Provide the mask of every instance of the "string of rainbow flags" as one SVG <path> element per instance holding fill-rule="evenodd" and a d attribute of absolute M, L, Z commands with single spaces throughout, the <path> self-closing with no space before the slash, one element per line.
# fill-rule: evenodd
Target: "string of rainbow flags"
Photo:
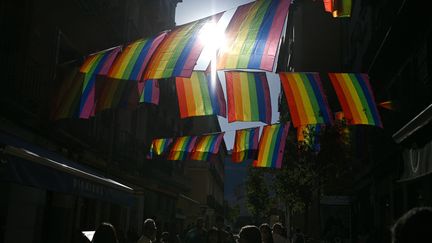
<path fill-rule="evenodd" d="M 228 121 L 260 121 L 271 124 L 271 108 L 269 88 L 265 72 L 238 71 L 246 69 L 272 72 L 273 70 L 282 32 L 291 0 L 257 1 L 238 7 L 225 30 L 226 40 L 226 48 L 218 50 L 217 70 L 235 70 L 225 72 L 227 99 L 226 103 L 219 79 L 214 86 L 210 84 L 209 72 L 193 70 L 205 44 L 197 38 L 206 24 L 219 21 L 223 13 L 180 26 L 170 31 L 165 31 L 155 36 L 138 40 L 124 46 L 119 46 L 87 56 L 80 68 L 78 74 L 66 80 L 54 105 L 51 116 L 54 120 L 73 117 L 87 119 L 104 110 L 118 107 L 135 106 L 143 102 L 157 105 L 159 101 L 159 90 L 158 79 L 174 78 L 181 118 L 208 115 L 228 116 Z M 279 76 L 285 95 L 294 127 L 298 129 L 311 124 L 332 124 L 333 121 L 319 73 L 296 73 L 280 72 Z M 382 127 L 382 125 L 367 74 L 343 73 L 328 73 L 348 124 L 353 125 L 364 124 Z M 275 124 L 265 126 L 257 149 L 238 149 L 234 146 L 233 161 L 240 161 L 251 156 L 248 151 L 259 151 L 255 165 L 279 168 L 285 140 L 290 124 Z M 191 158 L 207 160 L 208 152 L 203 148 L 212 147 L 218 152 L 221 138 L 216 139 L 212 146 L 208 144 L 213 138 L 204 136 L 196 137 L 190 136 L 174 139 L 163 139 L 152 143 L 151 154 L 158 156 L 163 154 L 165 144 L 171 145 L 167 158 L 173 160 Z M 257 134 L 243 131 L 244 136 L 258 139 Z"/>
<path fill-rule="evenodd" d="M 81 67 L 78 75 L 67 80 L 59 91 L 59 97 L 55 100 L 51 115 L 52 120 L 74 117 L 88 119 L 102 110 L 142 102 L 158 103 L 158 96 L 151 90 L 158 89 L 156 80 L 177 77 L 190 78 L 194 68 L 205 44 L 199 37 L 204 28 L 210 24 L 218 22 L 224 12 L 177 27 L 170 31 L 165 31 L 153 37 L 138 40 L 123 47 L 116 47 L 88 56 Z M 225 32 L 226 40 L 226 48 L 219 49 L 217 66 L 218 70 L 231 69 L 247 69 L 269 71 L 273 70 L 282 32 L 291 0 L 269 0 L 267 1 L 256 1 L 238 7 L 230 20 Z M 104 76 L 103 80 L 95 77 Z M 138 82 L 137 92 L 134 87 Z"/>

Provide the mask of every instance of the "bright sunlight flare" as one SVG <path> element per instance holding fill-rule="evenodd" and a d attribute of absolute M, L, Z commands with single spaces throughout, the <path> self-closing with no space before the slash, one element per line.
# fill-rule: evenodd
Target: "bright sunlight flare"
<path fill-rule="evenodd" d="M 211 60 L 211 85 L 214 87 L 216 80 L 216 68 L 217 52 L 219 48 L 223 48 L 225 44 L 225 39 L 224 28 L 212 22 L 205 24 L 202 28 L 200 32 L 199 37 L 200 41 L 204 44 L 204 49 L 202 55 L 208 56 L 206 57 Z"/>

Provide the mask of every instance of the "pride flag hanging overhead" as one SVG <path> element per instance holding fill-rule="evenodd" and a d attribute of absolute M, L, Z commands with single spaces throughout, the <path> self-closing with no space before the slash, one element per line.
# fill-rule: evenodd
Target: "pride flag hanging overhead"
<path fill-rule="evenodd" d="M 256 69 L 268 71 L 272 72 L 279 45 L 281 35 L 287 15 L 291 0 L 268 0 L 264 1 L 260 0 L 238 7 L 229 24 L 226 30 L 227 44 L 227 48 L 221 50 L 219 56 L 218 69 Z"/>
<path fill-rule="evenodd" d="M 153 139 L 150 149 L 149 158 L 152 159 L 156 157 L 157 156 L 161 156 L 167 152 L 169 147 L 173 141 L 173 139 L 171 138 L 156 138 L 158 139 Z"/>
<path fill-rule="evenodd" d="M 374 125 L 382 128 L 383 126 L 378 111 L 372 89 L 369 82 L 369 78 L 367 74 L 351 73 L 329 73 L 330 79 L 335 90 L 343 111 L 347 124 L 355 125 L 357 124 Z"/>
<path fill-rule="evenodd" d="M 293 126 L 297 128 L 301 126 L 312 124 L 333 124 L 332 114 L 329 108 L 327 100 L 323 90 L 322 84 L 318 73 L 295 73 L 284 72 L 279 73 L 280 79 L 284 90 L 292 120 Z"/>
<path fill-rule="evenodd" d="M 85 74 L 82 90 L 80 105 L 79 117 L 87 119 L 94 114 L 95 110 L 95 87 L 96 75 L 107 75 L 107 74 L 117 55 L 120 51 L 120 46 L 112 49 L 88 56 L 80 68 L 80 72 Z"/>
<path fill-rule="evenodd" d="M 272 110 L 271 107 L 270 92 L 265 72 L 225 72 L 228 103 L 228 122 L 239 121 L 261 121 L 268 124 L 271 123 L 271 114 Z"/>
<path fill-rule="evenodd" d="M 259 144 L 258 153 L 258 158 L 253 163 L 253 167 L 262 167 L 281 168 L 282 164 L 283 155 L 285 148 L 286 139 L 287 137 L 290 124 L 286 123 L 287 124 L 277 124 L 264 126 L 263 130 Z"/>
<path fill-rule="evenodd" d="M 133 108 L 137 106 L 139 97 L 138 85 L 137 81 L 109 78 L 99 79 L 96 82 L 96 104 L 95 111 L 99 112 L 106 109 L 122 107 L 123 108 Z"/>
<path fill-rule="evenodd" d="M 167 157 L 168 160 L 184 160 L 189 156 L 193 149 L 195 145 L 197 138 L 196 136 L 184 136 L 182 137 L 178 137 L 173 144 Z"/>
<path fill-rule="evenodd" d="M 199 38 L 200 31 L 205 24 L 218 21 L 223 14 L 216 14 L 216 15 L 206 18 L 184 25 L 177 27 L 169 33 L 159 46 L 151 59 L 145 72 L 144 79 L 157 79 L 173 77 L 190 77 L 193 69 L 205 44 Z"/>
<path fill-rule="evenodd" d="M 256 155 L 258 150 L 259 136 L 259 126 L 254 128 L 238 130 L 236 131 L 234 144 L 232 154 L 232 162 L 241 162 L 248 159 L 256 159 Z"/>
<path fill-rule="evenodd" d="M 324 8 L 326 12 L 332 13 L 334 9 L 333 0 L 323 0 Z"/>
<path fill-rule="evenodd" d="M 219 80 L 217 79 L 214 85 L 209 82 L 208 75 L 202 71 L 194 71 L 191 77 L 189 78 L 176 77 L 176 88 L 181 118 L 184 118 L 194 116 L 200 116 L 217 114 L 226 117 L 226 106 Z"/>
<path fill-rule="evenodd" d="M 215 155 L 219 152 L 220 145 L 222 141 L 224 133 L 220 133 L 218 134 L 213 134 L 200 136 L 198 137 L 190 157 L 191 160 L 197 160 L 208 161 L 210 160 L 210 156 Z"/>
<path fill-rule="evenodd" d="M 60 86 L 56 95 L 53 101 L 52 110 L 50 116 L 50 120 L 57 120 L 67 118 L 77 117 L 79 112 L 79 108 L 83 82 L 85 73 L 80 73 L 78 69 L 74 69 L 65 75 Z"/>
<path fill-rule="evenodd" d="M 159 100 L 160 92 L 159 87 L 158 80 L 145 80 L 143 81 L 139 81 L 138 84 L 138 88 L 140 95 L 139 103 L 149 103 L 157 105 L 159 104 Z"/>
<path fill-rule="evenodd" d="M 128 45 L 122 52 L 116 60 L 109 71 L 108 76 L 112 78 L 127 80 L 133 80 L 137 81 L 141 80 L 144 70 L 151 57 L 156 49 L 165 37 L 166 35 L 166 31 L 154 37 L 143 39 L 138 40 Z"/>
<path fill-rule="evenodd" d="M 352 0 L 333 0 L 333 9 L 332 13 L 333 17 L 349 17 L 351 16 Z"/>

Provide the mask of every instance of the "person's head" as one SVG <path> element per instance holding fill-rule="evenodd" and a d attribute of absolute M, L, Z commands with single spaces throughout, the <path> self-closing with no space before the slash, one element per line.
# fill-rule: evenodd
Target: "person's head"
<path fill-rule="evenodd" d="M 164 232 L 161 234 L 161 238 L 160 242 L 166 243 L 164 242 L 169 242 L 169 236 L 170 238 L 169 232 Z"/>
<path fill-rule="evenodd" d="M 410 210 L 398 219 L 394 225 L 392 229 L 392 243 L 410 243 L 414 242 L 419 243 L 432 242 L 432 208 L 428 207 L 421 207 L 417 208 L 414 208 Z"/>
<path fill-rule="evenodd" d="M 280 235 L 284 235 L 283 228 L 282 224 L 280 223 L 275 223 L 273 226 L 272 230 L 274 234 L 275 233 Z"/>
<path fill-rule="evenodd" d="M 219 216 L 216 216 L 215 222 L 215 226 L 219 229 L 223 229 L 224 227 L 224 220 L 223 216 L 217 215 Z"/>
<path fill-rule="evenodd" d="M 104 222 L 100 224 L 96 230 L 92 240 L 92 243 L 118 243 L 117 235 L 114 226 L 109 223 L 106 223 Z"/>
<path fill-rule="evenodd" d="M 239 233 L 239 243 L 260 243 L 262 242 L 261 238 L 261 234 L 259 229 L 258 228 L 258 227 L 251 225 L 247 225 L 243 227 L 242 227 Z"/>
<path fill-rule="evenodd" d="M 262 224 L 261 223 L 260 230 L 260 231 L 263 242 L 272 242 L 272 235 L 270 226 L 266 223 Z"/>
<path fill-rule="evenodd" d="M 144 226 L 143 234 L 148 238 L 153 241 L 157 239 L 156 238 L 157 228 L 154 220 L 149 218 L 144 221 Z"/>

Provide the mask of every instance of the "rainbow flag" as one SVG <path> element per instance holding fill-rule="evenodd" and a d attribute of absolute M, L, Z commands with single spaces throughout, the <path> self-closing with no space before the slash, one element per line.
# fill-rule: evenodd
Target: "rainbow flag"
<path fill-rule="evenodd" d="M 79 112 L 79 106 L 81 95 L 82 85 L 84 78 L 84 74 L 78 72 L 78 69 L 74 69 L 66 74 L 61 85 L 58 90 L 53 101 L 52 110 L 50 116 L 50 120 L 56 120 L 74 117 L 77 117 Z"/>
<path fill-rule="evenodd" d="M 210 92 L 210 98 L 212 103 L 213 113 L 226 118 L 226 102 L 223 90 L 218 76 L 216 72 L 216 79 L 215 83 L 212 83 L 211 78 L 211 74 L 209 71 L 207 74 L 207 79 L 210 80 L 209 88 Z"/>
<path fill-rule="evenodd" d="M 161 156 L 167 152 L 169 147 L 173 141 L 173 139 L 171 138 L 156 138 L 158 139 L 153 139 L 150 149 L 148 158 L 152 159 L 156 157 Z"/>
<path fill-rule="evenodd" d="M 223 14 L 216 14 L 216 15 L 206 18 L 184 25 L 177 27 L 169 33 L 156 50 L 145 71 L 144 79 L 157 79 L 173 77 L 190 77 L 193 69 L 200 55 L 205 43 L 202 42 L 198 37 L 202 28 L 206 23 L 217 22 Z"/>
<path fill-rule="evenodd" d="M 312 124 L 332 124 L 333 122 L 332 115 L 325 94 L 324 95 L 322 84 L 318 73 L 295 73 L 281 72 L 279 75 L 285 94 L 289 108 L 293 124 L 293 126 L 297 128 L 301 126 Z"/>
<path fill-rule="evenodd" d="M 95 110 L 95 87 L 96 75 L 107 75 L 107 74 L 117 55 L 120 51 L 120 46 L 112 49 L 88 56 L 80 68 L 80 72 L 85 73 L 85 76 L 82 89 L 82 94 L 80 104 L 80 108 L 79 117 L 82 118 L 87 119 L 94 114 Z"/>
<path fill-rule="evenodd" d="M 210 156 L 215 155 L 219 152 L 220 145 L 222 141 L 224 133 L 220 133 L 218 134 L 204 135 L 198 137 L 190 157 L 191 160 L 197 160 L 208 161 L 211 159 Z"/>
<path fill-rule="evenodd" d="M 334 9 L 334 5 L 333 0 L 323 0 L 324 8 L 326 12 L 332 13 Z"/>
<path fill-rule="evenodd" d="M 177 138 L 172 146 L 170 151 L 167 157 L 168 160 L 185 160 L 189 155 L 192 151 L 195 145 L 197 138 L 196 136 L 183 136 Z"/>
<path fill-rule="evenodd" d="M 383 127 L 379 113 L 376 105 L 374 96 L 369 81 L 368 75 L 364 74 L 342 73 L 329 73 L 329 76 L 343 110 L 347 123 L 352 125 L 359 124 L 374 125 L 382 128 Z"/>
<path fill-rule="evenodd" d="M 287 124 L 277 124 L 264 126 L 262 134 L 260 139 L 258 151 L 258 158 L 253 163 L 253 167 L 262 167 L 281 168 L 283 156 L 285 148 L 286 139 L 287 137 L 290 124 L 286 123 Z"/>
<path fill-rule="evenodd" d="M 106 109 L 121 107 L 122 108 L 133 108 L 137 106 L 139 98 L 138 83 L 134 81 L 120 79 L 108 78 L 102 79 L 98 79 L 96 82 L 96 104 L 95 111 L 99 112 Z"/>
<path fill-rule="evenodd" d="M 226 30 L 227 48 L 221 50 L 219 56 L 218 69 L 257 69 L 272 72 L 279 44 L 282 31 L 287 15 L 291 0 L 260 0 L 238 7 L 229 24 Z"/>
<path fill-rule="evenodd" d="M 388 101 L 380 102 L 378 105 L 378 106 L 388 110 L 395 111 L 397 111 L 399 107 L 398 106 L 397 102 L 393 101 L 394 100 L 390 100 Z"/>
<path fill-rule="evenodd" d="M 333 9 L 332 13 L 333 17 L 349 17 L 351 16 L 352 0 L 333 0 Z"/>
<path fill-rule="evenodd" d="M 226 117 L 226 106 L 219 80 L 217 79 L 213 88 L 206 73 L 202 71 L 193 71 L 191 78 L 176 77 L 176 88 L 181 118 L 196 116 L 212 115 L 217 114 Z"/>
<path fill-rule="evenodd" d="M 137 81 L 141 80 L 145 68 L 156 49 L 168 33 L 164 32 L 154 37 L 143 39 L 138 40 L 128 45 L 119 56 L 114 63 L 109 71 L 108 76 L 109 77 L 117 79 L 129 80 L 133 80 Z"/>
<path fill-rule="evenodd" d="M 226 80 L 228 103 L 228 122 L 239 121 L 261 121 L 268 124 L 271 123 L 271 114 L 272 110 L 271 107 L 270 92 L 265 72 L 225 72 Z"/>
<path fill-rule="evenodd" d="M 233 149 L 232 154 L 232 162 L 241 162 L 248 159 L 256 159 L 258 149 L 259 137 L 259 126 L 254 128 L 237 130 L 235 136 L 235 140 Z"/>
<path fill-rule="evenodd" d="M 149 103 L 157 105 L 159 104 L 159 99 L 160 93 L 158 80 L 145 80 L 143 81 L 139 81 L 138 84 L 138 88 L 140 96 L 139 102 L 142 103 Z"/>

